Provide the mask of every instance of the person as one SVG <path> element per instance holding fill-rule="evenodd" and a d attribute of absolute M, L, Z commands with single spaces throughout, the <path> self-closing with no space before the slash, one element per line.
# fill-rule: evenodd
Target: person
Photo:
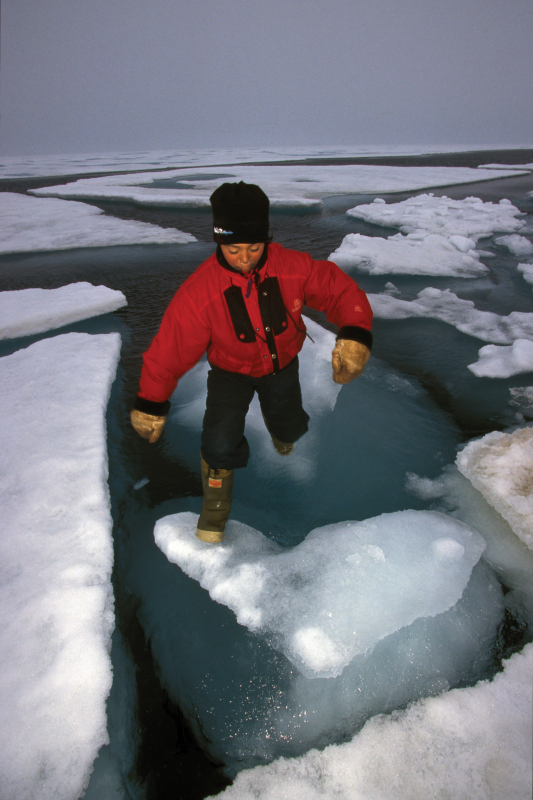
<path fill-rule="evenodd" d="M 207 380 L 207 399 L 201 441 L 203 504 L 195 534 L 202 542 L 222 542 L 231 507 L 234 470 L 246 466 L 250 449 L 244 433 L 246 412 L 256 391 L 265 423 L 276 451 L 285 458 L 293 452 L 295 443 L 307 432 L 309 417 L 302 406 L 298 359 L 307 332 L 301 315 L 304 304 L 321 312 L 339 329 L 332 356 L 333 380 L 344 385 L 361 374 L 370 355 L 372 311 L 365 292 L 333 262 L 313 260 L 309 254 L 284 248 L 269 237 L 269 199 L 259 186 L 242 182 L 219 185 L 210 198 L 213 215 L 213 235 L 217 251 L 194 271 L 177 291 L 163 317 L 159 331 L 144 355 L 139 391 L 130 418 L 135 431 L 152 443 L 160 438 L 170 406 L 169 398 L 181 377 L 206 354 L 210 367 Z"/>

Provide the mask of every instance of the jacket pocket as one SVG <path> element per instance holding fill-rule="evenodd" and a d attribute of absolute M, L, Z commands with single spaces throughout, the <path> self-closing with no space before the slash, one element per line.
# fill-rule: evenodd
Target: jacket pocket
<path fill-rule="evenodd" d="M 224 295 L 234 330 L 238 340 L 244 343 L 256 342 L 256 337 L 245 303 L 241 288 L 237 286 L 232 286 L 224 291 Z"/>

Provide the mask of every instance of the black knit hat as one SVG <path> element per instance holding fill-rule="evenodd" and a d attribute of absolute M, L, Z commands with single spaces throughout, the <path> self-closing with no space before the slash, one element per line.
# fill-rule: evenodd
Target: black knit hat
<path fill-rule="evenodd" d="M 210 197 L 213 214 L 213 235 L 214 241 L 220 244 L 253 243 L 266 242 L 269 238 L 269 199 L 259 186 L 242 182 L 236 183 L 225 183 L 218 187 Z"/>

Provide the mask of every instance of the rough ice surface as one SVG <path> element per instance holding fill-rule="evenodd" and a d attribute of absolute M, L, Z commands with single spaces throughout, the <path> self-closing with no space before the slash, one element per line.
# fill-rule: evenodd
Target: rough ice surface
<path fill-rule="evenodd" d="M 458 454 L 457 465 L 459 469 L 483 495 L 490 504 L 496 509 L 528 547 L 533 549 L 533 427 L 525 427 L 512 433 L 492 432 L 480 439 L 471 442 Z"/>
<path fill-rule="evenodd" d="M 512 311 L 508 316 L 502 316 L 495 313 L 476 309 L 473 301 L 460 298 L 448 289 L 444 290 L 429 287 L 419 292 L 415 301 L 405 301 L 387 294 L 368 294 L 375 317 L 387 319 L 406 319 L 412 317 L 421 317 L 437 319 L 452 325 L 462 332 L 480 339 L 498 344 L 511 344 L 517 339 L 533 339 L 533 313 Z"/>
<path fill-rule="evenodd" d="M 533 284 L 533 264 L 525 263 L 518 263 L 517 269 L 522 273 L 524 278 L 528 283 Z"/>
<path fill-rule="evenodd" d="M 321 752 L 314 750 L 297 759 L 281 759 L 271 764 L 240 773 L 232 786 L 216 796 L 224 800 L 327 800 L 334 797 L 350 800 L 380 800 L 385 797 L 406 800 L 425 800 L 430 797 L 452 797 L 456 800 L 528 800 L 531 795 L 531 728 L 533 645 L 528 645 L 523 652 L 508 660 L 502 673 L 471 688 L 458 689 L 413 704 L 407 710 L 388 716 L 378 716 L 368 721 L 362 731 L 346 744 L 329 747 Z"/>
<path fill-rule="evenodd" d="M 47 198 L 37 198 L 15 193 L 2 192 L 0 199 L 0 225 L 2 232 L 0 243 L 0 253 L 34 252 L 89 247 L 106 247 L 118 245 L 187 243 L 197 240 L 190 234 L 139 221 L 121 220 L 107 215 L 100 209 L 83 203 Z"/>
<path fill-rule="evenodd" d="M 459 277 L 473 277 L 485 274 L 489 271 L 479 260 L 479 254 L 474 250 L 475 240 L 462 236 L 445 236 L 420 231 L 405 235 L 400 233 L 386 238 L 365 236 L 361 234 L 347 234 L 340 245 L 328 258 L 346 271 L 355 267 L 358 271 L 372 275 L 391 274 L 444 275 Z"/>
<path fill-rule="evenodd" d="M 0 292 L 0 339 L 12 338 L 34 334 L 57 328 L 81 320 L 111 312 L 128 304 L 123 293 L 104 286 L 95 286 L 85 281 L 50 290 L 40 289 L 30 289 Z"/>
<path fill-rule="evenodd" d="M 329 195 L 413 191 L 429 187 L 494 179 L 494 172 L 467 168 L 433 167 L 400 167 L 359 165 L 325 166 L 298 165 L 292 166 L 266 166 L 232 165 L 218 168 L 202 167 L 189 171 L 182 170 L 80 179 L 65 185 L 39 188 L 30 192 L 36 196 L 89 200 L 126 201 L 145 206 L 190 207 L 208 207 L 210 196 L 223 180 L 234 182 L 243 181 L 260 185 L 269 197 L 271 206 L 280 208 L 320 206 L 322 198 Z M 150 185 L 159 180 L 165 180 L 165 187 Z M 508 170 L 508 175 L 520 175 L 519 171 Z"/>
<path fill-rule="evenodd" d="M 487 345 L 479 350 L 479 360 L 467 366 L 477 377 L 504 378 L 519 374 L 533 371 L 533 341 L 525 339 L 518 339 L 510 346 Z"/>
<path fill-rule="evenodd" d="M 533 253 L 533 243 L 527 238 L 518 234 L 512 234 L 507 236 L 498 237 L 494 240 L 498 244 L 503 245 L 509 249 L 513 254 L 519 257 L 527 256 Z"/>
<path fill-rule="evenodd" d="M 524 226 L 523 214 L 508 200 L 503 199 L 497 204 L 472 197 L 457 201 L 446 197 L 437 197 L 432 194 L 423 194 L 398 203 L 387 204 L 384 200 L 378 198 L 371 204 L 359 205 L 347 211 L 347 215 L 380 225 L 400 228 L 402 232 L 409 234 L 420 230 L 444 236 L 458 235 L 478 241 L 482 237 L 491 236 L 494 232 L 514 233 Z"/>
<path fill-rule="evenodd" d="M 215 549 L 198 541 L 194 535 L 197 517 L 186 512 L 161 519 L 155 527 L 155 541 L 168 558 L 208 590 L 212 598 L 234 610 L 239 623 L 254 631 L 266 633 L 278 648 L 306 675 L 328 677 L 339 675 L 355 656 L 370 652 L 379 641 L 420 617 L 435 616 L 449 609 L 458 601 L 485 546 L 479 534 L 444 516 L 431 512 L 403 511 L 359 522 L 335 524 L 311 531 L 302 543 L 287 551 L 282 550 L 261 534 L 251 529 L 230 527 L 224 543 Z"/>
<path fill-rule="evenodd" d="M 0 500 L 3 528 L 0 544 L 2 624 L 0 630 L 0 797 L 8 799 L 70 800 L 79 797 L 87 785 L 92 764 L 101 746 L 107 742 L 105 702 L 111 686 L 110 638 L 114 623 L 111 573 L 113 556 L 107 474 L 105 411 L 120 352 L 119 334 L 95 335 L 72 333 L 41 341 L 0 360 L 0 381 L 3 413 L 0 419 L 2 450 Z"/>

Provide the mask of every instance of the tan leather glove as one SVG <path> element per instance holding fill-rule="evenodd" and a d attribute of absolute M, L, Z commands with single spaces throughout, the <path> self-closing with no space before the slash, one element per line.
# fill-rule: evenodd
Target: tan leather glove
<path fill-rule="evenodd" d="M 158 416 L 145 413 L 136 409 L 133 409 L 130 416 L 132 425 L 139 435 L 152 443 L 156 442 L 161 437 L 166 420 L 166 416 Z"/>
<path fill-rule="evenodd" d="M 333 381 L 340 384 L 346 384 L 360 376 L 370 356 L 370 351 L 367 346 L 355 341 L 344 339 L 338 339 L 332 353 Z"/>

